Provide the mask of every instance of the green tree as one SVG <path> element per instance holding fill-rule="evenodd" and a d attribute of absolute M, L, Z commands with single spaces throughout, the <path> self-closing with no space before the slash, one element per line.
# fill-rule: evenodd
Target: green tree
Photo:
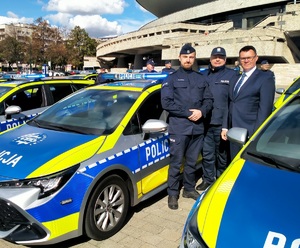
<path fill-rule="evenodd" d="M 32 53 L 34 60 L 41 63 L 45 63 L 50 60 L 47 57 L 47 50 L 49 46 L 52 42 L 54 33 L 53 29 L 50 26 L 47 21 L 42 19 L 43 18 L 39 18 L 35 21 L 36 25 L 34 32 L 33 30 L 32 37 L 32 49 L 33 47 Z"/>
<path fill-rule="evenodd" d="M 19 63 L 22 63 L 24 58 L 24 50 L 22 44 L 22 42 L 18 40 L 18 28 L 12 24 L 9 27 L 9 32 L 7 32 L 7 37 L 6 35 L 5 39 L 0 42 L 0 53 L 2 61 L 6 62 L 9 64 L 9 68 L 11 68 L 11 65 L 15 63 L 19 66 Z"/>
<path fill-rule="evenodd" d="M 45 55 L 47 59 L 51 62 L 51 66 L 54 70 L 57 66 L 62 67 L 66 65 L 67 61 L 67 56 L 68 54 L 66 48 L 65 43 L 62 38 L 61 31 L 57 28 L 52 28 L 52 30 L 51 37 L 48 37 L 49 41 L 48 42 L 47 50 L 45 51 Z"/>
<path fill-rule="evenodd" d="M 83 57 L 86 56 L 95 56 L 96 54 L 96 48 L 97 44 L 95 40 L 90 38 L 87 32 L 83 29 L 78 26 L 71 30 L 71 31 L 69 35 L 68 40 L 66 44 L 67 49 L 69 54 L 68 55 L 69 60 L 67 61 L 70 63 L 78 69 L 82 69 L 83 67 Z"/>

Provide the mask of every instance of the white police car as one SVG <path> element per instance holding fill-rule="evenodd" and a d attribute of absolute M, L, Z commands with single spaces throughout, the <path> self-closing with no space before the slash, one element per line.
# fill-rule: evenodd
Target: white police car
<path fill-rule="evenodd" d="M 0 134 L 0 236 L 9 241 L 25 245 L 52 244 L 84 234 L 95 240 L 105 239 L 116 233 L 124 223 L 129 207 L 133 206 L 166 188 L 169 159 L 169 146 L 165 111 L 161 107 L 160 99 L 161 79 L 168 75 L 151 75 L 152 79 L 145 74 L 106 74 L 108 80 L 119 78 L 124 80 L 89 87 L 76 92 L 50 107 L 29 122 L 10 131 Z"/>

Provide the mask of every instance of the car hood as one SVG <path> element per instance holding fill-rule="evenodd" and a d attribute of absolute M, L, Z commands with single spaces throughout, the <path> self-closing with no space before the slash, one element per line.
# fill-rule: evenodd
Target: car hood
<path fill-rule="evenodd" d="M 221 177 L 207 192 L 199 209 L 197 218 L 199 231 L 205 241 L 209 247 L 244 247 L 242 248 L 264 247 L 265 243 L 270 245 L 273 242 L 285 242 L 284 239 L 290 244 L 294 240 L 299 238 L 299 228 L 300 219 L 298 197 L 300 188 L 299 184 L 300 174 L 254 163 L 240 160 L 228 168 Z"/>
<path fill-rule="evenodd" d="M 54 173 L 60 171 L 77 164 L 89 158 L 95 154 L 104 142 L 105 136 L 86 135 L 67 132 L 63 132 L 33 127 L 28 125 L 24 125 L 18 128 L 0 135 L 0 180 L 22 179 L 42 176 Z"/>

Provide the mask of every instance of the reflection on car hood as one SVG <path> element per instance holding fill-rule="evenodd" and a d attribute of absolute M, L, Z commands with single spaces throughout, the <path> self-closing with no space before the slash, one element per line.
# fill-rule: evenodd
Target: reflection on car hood
<path fill-rule="evenodd" d="M 224 175 L 213 185 L 204 199 L 199 210 L 198 215 L 199 231 L 209 247 L 244 247 L 242 248 L 264 247 L 267 236 L 286 237 L 288 244 L 299 237 L 299 224 L 300 220 L 299 207 L 299 193 L 300 187 L 299 180 L 300 174 L 260 165 L 250 162 L 246 162 L 239 164 L 235 164 L 226 170 Z M 203 204 L 205 210 L 201 209 Z"/>
<path fill-rule="evenodd" d="M 93 155 L 99 148 L 106 137 L 100 137 L 93 135 L 85 135 L 67 132 L 62 132 L 34 127 L 28 125 L 24 125 L 14 130 L 4 133 L 0 137 L 0 180 L 9 178 L 22 179 L 29 177 L 36 177 L 53 173 L 62 170 L 79 163 Z"/>

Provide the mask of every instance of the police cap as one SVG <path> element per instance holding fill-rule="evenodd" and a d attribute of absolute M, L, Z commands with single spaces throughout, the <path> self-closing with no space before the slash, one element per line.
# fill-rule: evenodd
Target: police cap
<path fill-rule="evenodd" d="M 146 64 L 148 65 L 149 64 L 153 66 L 155 65 L 155 61 L 154 63 L 153 59 L 149 59 Z"/>
<path fill-rule="evenodd" d="M 211 53 L 211 56 L 220 55 L 226 57 L 226 52 L 224 48 L 222 47 L 217 47 L 213 49 Z"/>
<path fill-rule="evenodd" d="M 261 61 L 262 66 L 264 64 L 269 64 L 268 61 L 269 60 L 265 60 Z"/>
<path fill-rule="evenodd" d="M 180 51 L 180 54 L 190 54 L 196 51 L 195 50 L 188 42 L 187 44 L 183 45 Z"/>

